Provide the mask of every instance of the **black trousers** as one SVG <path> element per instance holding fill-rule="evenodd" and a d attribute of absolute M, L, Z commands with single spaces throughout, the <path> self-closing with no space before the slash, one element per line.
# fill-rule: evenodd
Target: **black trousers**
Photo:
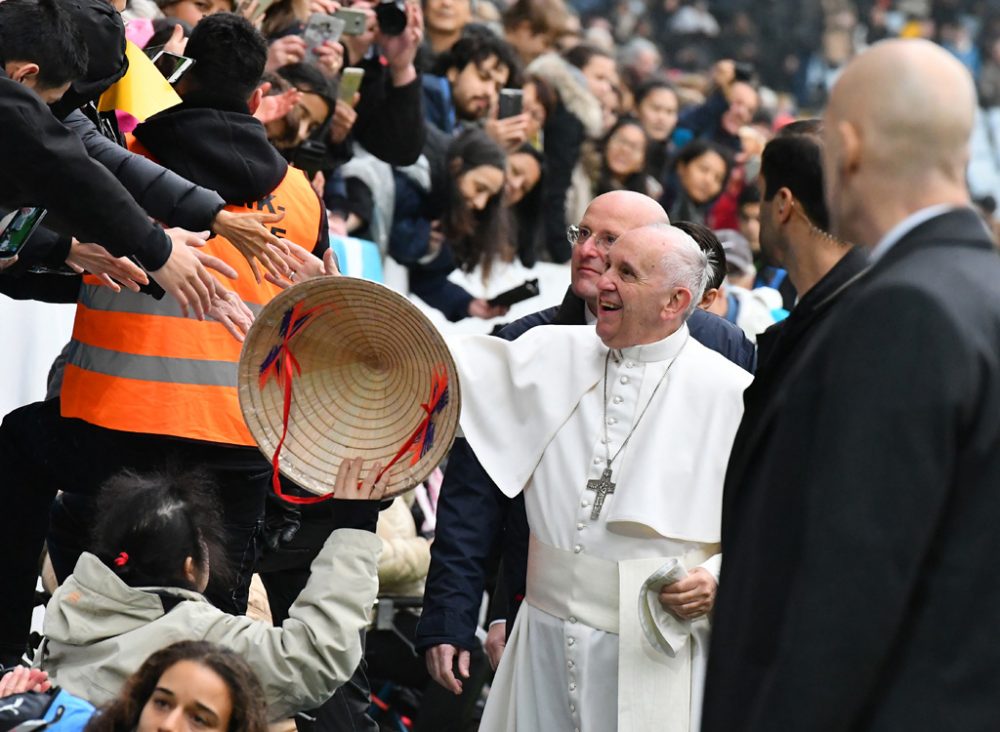
<path fill-rule="evenodd" d="M 234 571 L 226 586 L 210 583 L 206 595 L 219 608 L 235 614 L 245 613 L 250 579 L 259 550 L 265 496 L 269 487 L 270 465 L 256 448 L 240 447 L 104 429 L 79 420 L 60 417 L 58 399 L 28 405 L 6 415 L 0 428 L 0 536 L 4 536 L 4 551 L 0 553 L 0 652 L 5 659 L 23 652 L 29 630 L 39 558 L 49 525 L 50 508 L 57 491 L 65 491 L 67 502 L 52 540 L 57 570 L 64 576 L 86 545 L 94 497 L 105 480 L 127 467 L 138 472 L 199 467 L 209 472 L 218 485 L 227 543 L 226 549 Z"/>
<path fill-rule="evenodd" d="M 415 652 L 413 645 L 416 635 L 417 616 L 406 610 L 400 610 L 395 613 L 394 624 L 396 632 L 388 630 L 370 632 L 367 641 L 366 656 L 369 674 L 378 693 L 378 682 L 389 681 L 420 692 L 419 708 L 415 715 L 413 732 L 466 732 L 477 725 L 476 706 L 483 687 L 492 675 L 488 660 L 482 647 L 478 645 L 470 651 L 470 678 L 463 680 L 462 695 L 456 696 L 432 679 L 427 669 L 424 656 Z"/>

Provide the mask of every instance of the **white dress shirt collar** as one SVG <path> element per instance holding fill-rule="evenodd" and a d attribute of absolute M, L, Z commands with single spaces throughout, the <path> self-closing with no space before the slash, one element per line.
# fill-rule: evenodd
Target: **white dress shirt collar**
<path fill-rule="evenodd" d="M 883 257 L 888 251 L 904 237 L 919 226 L 938 216 L 961 207 L 951 204 L 937 204 L 919 210 L 902 220 L 886 233 L 871 252 L 868 260 L 873 264 Z"/>

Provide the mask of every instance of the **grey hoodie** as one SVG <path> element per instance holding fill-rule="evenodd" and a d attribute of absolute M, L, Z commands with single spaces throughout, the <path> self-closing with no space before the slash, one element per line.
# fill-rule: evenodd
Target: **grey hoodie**
<path fill-rule="evenodd" d="M 312 565 L 309 581 L 289 611 L 289 617 L 278 629 L 264 622 L 222 612 L 197 593 L 177 588 L 132 588 L 125 584 L 95 556 L 84 552 L 68 580 L 56 591 L 46 609 L 43 629 L 45 638 L 34 663 L 49 672 L 52 683 L 99 706 L 116 697 L 124 682 L 151 653 L 180 640 L 207 640 L 239 652 L 254 670 L 263 686 L 270 720 L 286 719 L 298 712 L 319 706 L 354 673 L 362 654 L 359 631 L 367 625 L 378 589 L 377 565 L 382 549 L 381 541 L 371 532 L 342 528 L 332 533 Z M 160 594 L 180 600 L 170 611 L 165 611 Z"/>

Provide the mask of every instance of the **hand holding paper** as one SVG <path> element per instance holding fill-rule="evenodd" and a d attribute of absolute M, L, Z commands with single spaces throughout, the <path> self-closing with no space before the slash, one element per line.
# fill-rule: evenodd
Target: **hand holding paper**
<path fill-rule="evenodd" d="M 674 581 L 665 583 L 662 587 L 659 594 L 660 600 L 664 608 L 673 612 L 680 618 L 690 620 L 707 614 L 713 607 L 718 585 L 714 577 L 706 570 L 699 567 L 686 576 L 682 575 Z"/>

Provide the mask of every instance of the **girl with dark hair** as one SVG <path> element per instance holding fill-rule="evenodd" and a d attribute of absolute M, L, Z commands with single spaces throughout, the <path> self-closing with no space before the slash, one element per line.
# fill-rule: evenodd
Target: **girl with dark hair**
<path fill-rule="evenodd" d="M 507 229 L 517 250 L 517 256 L 526 267 L 533 267 L 537 260 L 536 244 L 540 243 L 541 233 L 541 183 L 544 161 L 542 153 L 528 142 L 508 155 L 505 190 L 505 202 L 508 219 Z"/>
<path fill-rule="evenodd" d="M 636 116 L 649 138 L 646 159 L 646 170 L 656 181 L 662 181 L 666 177 L 668 163 L 674 150 L 671 139 L 678 120 L 679 100 L 675 88 L 667 81 L 660 79 L 652 79 L 638 86 L 634 93 L 634 100 Z"/>
<path fill-rule="evenodd" d="M 224 539 L 219 507 L 212 482 L 205 473 L 196 471 L 170 478 L 164 474 L 140 475 L 125 470 L 103 485 L 96 511 L 97 520 L 93 528 L 90 551 L 126 584 L 132 587 L 172 586 L 195 592 L 204 592 L 210 571 L 217 574 L 229 571 L 223 547 Z"/>
<path fill-rule="evenodd" d="M 211 605 L 202 594 L 210 574 L 222 570 L 221 516 L 211 482 L 199 473 L 139 475 L 125 471 L 109 481 L 100 491 L 91 552 L 82 554 L 72 574 L 54 594 L 44 614 L 44 640 L 36 660 L 58 686 L 97 705 L 109 701 L 148 655 L 175 640 L 203 640 L 218 643 L 244 656 L 260 676 L 269 713 L 275 721 L 321 705 L 352 675 L 363 654 L 359 632 L 365 627 L 377 593 L 377 563 L 382 544 L 374 533 L 385 478 L 376 485 L 377 463 L 361 481 L 361 460 L 345 460 L 339 470 L 331 504 L 335 528 L 312 564 L 309 579 L 281 626 L 225 613 Z"/>
<path fill-rule="evenodd" d="M 478 266 L 485 281 L 496 258 L 507 255 L 502 200 L 505 179 L 506 157 L 500 146 L 479 129 L 467 129 L 448 145 L 440 176 L 431 175 L 434 187 L 428 192 L 407 172 L 395 171 L 396 191 L 394 220 L 389 242 L 389 252 L 395 260 L 408 268 L 412 292 L 454 322 L 469 317 L 490 318 L 503 315 L 507 309 L 490 306 L 484 299 L 475 298 L 461 287 L 448 280 L 448 276 L 456 267 L 468 273 Z"/>
<path fill-rule="evenodd" d="M 661 203 L 672 220 L 684 220 L 705 224 L 709 209 L 723 191 L 731 169 L 732 161 L 728 152 L 713 142 L 700 139 L 689 143 L 679 151 L 671 166 Z"/>
<path fill-rule="evenodd" d="M 206 732 L 266 732 L 268 723 L 263 690 L 253 670 L 243 658 L 231 650 L 203 641 L 181 641 L 152 654 L 126 682 L 117 698 L 97 713 L 85 728 L 85 732 L 159 732 L 163 730 L 197 729 Z"/>
<path fill-rule="evenodd" d="M 593 192 L 594 197 L 615 190 L 626 190 L 638 192 L 655 198 L 661 194 L 661 188 L 646 172 L 646 157 L 649 140 L 640 122 L 633 118 L 623 117 L 615 125 L 601 143 L 600 167 L 596 179 Z"/>

